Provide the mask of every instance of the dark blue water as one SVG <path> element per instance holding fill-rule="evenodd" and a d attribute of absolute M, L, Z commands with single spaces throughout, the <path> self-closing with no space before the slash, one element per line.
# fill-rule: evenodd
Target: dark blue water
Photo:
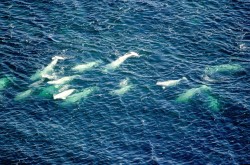
<path fill-rule="evenodd" d="M 0 164 L 22 163 L 27 164 L 250 164 L 250 132 L 249 128 L 250 110 L 250 64 L 250 2 L 246 0 L 217 0 L 199 1 L 185 0 L 171 1 L 163 0 L 159 1 L 141 0 L 93 0 L 89 1 L 71 0 L 0 0 L 0 78 L 12 76 L 12 81 L 0 93 Z M 14 101 L 15 96 L 20 92 L 27 90 L 32 82 L 30 78 L 36 71 L 45 67 L 55 55 L 64 56 L 65 60 L 58 62 L 55 69 L 60 76 L 68 76 L 73 74 L 70 69 L 77 64 L 100 60 L 103 64 L 79 76 L 82 76 L 70 84 L 74 88 L 79 90 L 92 86 L 98 86 L 99 90 L 77 104 L 66 106 L 61 105 L 62 101 L 39 97 L 35 94 L 21 101 Z M 178 95 L 189 89 L 198 87 L 204 84 L 212 88 L 212 95 L 216 97 L 221 105 L 218 111 L 211 110 L 206 103 L 206 96 L 199 95 L 194 97 L 189 103 L 179 103 L 175 101 Z M 220 81 L 204 81 L 204 68 L 223 64 L 237 64 L 245 68 L 239 72 L 215 77 Z M 137 52 L 141 57 L 128 59 L 116 70 L 106 73 L 102 71 L 103 67 L 129 51 Z M 134 88 L 123 95 L 111 95 L 110 91 L 117 89 L 121 80 L 128 77 Z M 155 84 L 158 81 L 179 79 L 185 75 L 189 81 L 164 90 Z"/>

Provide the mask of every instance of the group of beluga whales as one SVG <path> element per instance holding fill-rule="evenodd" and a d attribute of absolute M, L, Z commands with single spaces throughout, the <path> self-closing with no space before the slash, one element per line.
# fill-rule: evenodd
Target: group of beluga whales
<path fill-rule="evenodd" d="M 70 87 L 70 82 L 81 76 L 79 75 L 98 66 L 102 63 L 99 60 L 81 64 L 75 66 L 70 70 L 74 71 L 75 75 L 68 76 L 62 77 L 58 77 L 54 69 L 58 61 L 66 59 L 64 57 L 58 56 L 54 56 L 51 61 L 47 66 L 40 70 L 39 70 L 33 75 L 29 79 L 33 82 L 29 85 L 29 89 L 19 93 L 15 96 L 14 100 L 18 101 L 23 100 L 33 94 L 37 94 L 39 96 L 48 98 L 52 98 L 56 100 L 63 100 L 62 104 L 74 104 L 86 98 L 90 95 L 99 90 L 98 86 L 93 86 L 78 90 Z M 203 95 L 206 99 L 205 98 L 205 103 L 214 111 L 219 111 L 220 107 L 219 101 L 212 93 L 212 88 L 206 85 L 202 85 L 195 88 L 192 88 L 187 90 L 176 98 L 176 102 L 181 103 L 186 103 L 191 101 L 197 96 Z M 216 75 L 225 74 L 229 74 L 238 72 L 244 70 L 242 66 L 237 64 L 225 64 L 221 65 L 211 66 L 205 68 L 204 75 L 204 80 L 211 82 L 216 82 Z M 116 69 L 124 62 L 129 58 L 134 57 L 140 57 L 140 55 L 134 52 L 129 52 L 110 63 L 104 66 L 103 72 L 107 73 Z M 113 95 L 122 95 L 129 91 L 134 86 L 129 82 L 129 78 L 124 78 L 119 84 L 119 88 L 111 91 L 110 94 Z M 156 86 L 160 86 L 164 89 L 172 87 L 187 81 L 189 80 L 185 77 L 175 80 L 160 81 L 156 82 Z M 9 77 L 5 77 L 0 79 L 0 90 L 5 89 L 13 80 Z"/>

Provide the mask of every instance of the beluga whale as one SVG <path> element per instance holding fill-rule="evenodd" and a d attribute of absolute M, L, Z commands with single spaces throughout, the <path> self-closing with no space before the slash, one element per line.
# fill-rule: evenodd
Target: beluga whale
<path fill-rule="evenodd" d="M 207 92 L 211 91 L 211 87 L 209 87 L 205 85 L 201 85 L 200 87 L 196 88 L 192 88 L 188 90 L 180 95 L 178 97 L 176 100 L 176 101 L 181 103 L 185 103 L 191 100 L 194 96 L 203 92 Z"/>
<path fill-rule="evenodd" d="M 78 77 L 78 75 L 74 75 L 72 76 L 66 76 L 56 80 L 46 82 L 49 84 L 58 85 L 60 85 L 65 84 L 73 80 Z"/>
<path fill-rule="evenodd" d="M 241 65 L 237 64 L 223 64 L 221 65 L 209 66 L 205 68 L 203 79 L 210 82 L 217 82 L 227 78 L 224 76 L 228 76 L 239 72 L 244 71 L 244 69 Z"/>
<path fill-rule="evenodd" d="M 39 70 L 33 75 L 32 75 L 30 79 L 33 81 L 43 78 L 52 79 L 56 77 L 53 74 L 54 68 L 58 61 L 59 60 L 63 60 L 66 58 L 59 56 L 55 56 L 53 57 L 52 58 L 52 62 L 46 66 L 43 70 Z"/>
<path fill-rule="evenodd" d="M 82 73 L 86 71 L 91 70 L 93 68 L 98 66 L 101 62 L 99 61 L 95 61 L 91 62 L 83 64 L 76 65 L 76 66 L 72 68 L 73 71 Z"/>
<path fill-rule="evenodd" d="M 58 94 L 53 95 L 53 99 L 63 99 L 64 100 L 65 99 L 75 91 L 75 89 L 70 89 L 66 90 Z"/>
<path fill-rule="evenodd" d="M 140 57 L 140 55 L 135 52 L 129 52 L 122 56 L 117 59 L 109 64 L 105 66 L 105 70 L 104 71 L 106 72 L 110 70 L 115 70 L 117 68 L 125 61 L 129 58 L 132 57 Z"/>
<path fill-rule="evenodd" d="M 182 79 L 174 80 L 163 81 L 159 81 L 155 84 L 157 85 L 160 86 L 162 86 L 163 89 L 167 88 L 165 87 L 170 87 L 178 85 L 181 81 L 187 81 L 187 78 L 185 77 L 180 78 Z"/>
<path fill-rule="evenodd" d="M 210 109 L 214 112 L 218 112 L 221 108 L 221 105 L 218 99 L 215 97 L 211 95 L 208 95 L 205 102 L 209 108 Z"/>
<path fill-rule="evenodd" d="M 125 79 L 124 79 L 119 83 L 119 87 L 121 88 L 111 91 L 110 94 L 113 95 L 119 95 L 120 96 L 126 93 L 131 89 L 133 88 L 133 85 L 131 84 L 129 84 L 129 79 L 127 78 Z"/>
<path fill-rule="evenodd" d="M 223 65 L 218 65 L 206 67 L 205 70 L 205 74 L 207 75 L 211 75 L 217 73 L 234 73 L 240 71 L 244 70 L 243 69 L 243 67 L 241 65 L 237 64 L 221 64 Z"/>
<path fill-rule="evenodd" d="M 40 97 L 47 98 L 53 98 L 53 95 L 57 93 L 61 93 L 61 92 L 66 90 L 70 87 L 67 85 L 48 85 L 50 86 L 46 86 L 40 89 L 40 93 L 38 94 Z"/>
<path fill-rule="evenodd" d="M 90 95 L 99 90 L 99 88 L 95 86 L 90 87 L 86 88 L 81 91 L 77 93 L 75 93 L 66 98 L 64 103 L 62 104 L 73 104 L 77 103 L 82 100 L 87 99 L 89 96 Z"/>
<path fill-rule="evenodd" d="M 27 90 L 19 93 L 15 96 L 14 100 L 17 101 L 23 100 L 30 96 L 31 96 L 34 91 L 34 89 L 29 89 Z"/>

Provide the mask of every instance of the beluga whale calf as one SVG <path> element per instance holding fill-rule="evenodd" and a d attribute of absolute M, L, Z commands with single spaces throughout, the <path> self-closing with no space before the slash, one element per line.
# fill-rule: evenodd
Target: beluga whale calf
<path fill-rule="evenodd" d="M 167 88 L 165 87 L 170 87 L 178 85 L 181 81 L 187 81 L 187 78 L 185 77 L 180 78 L 182 79 L 175 80 L 161 81 L 162 82 L 158 81 L 156 84 L 156 85 L 161 86 L 162 86 L 163 89 Z"/>
<path fill-rule="evenodd" d="M 86 71 L 91 70 L 93 68 L 98 66 L 101 62 L 99 61 L 95 61 L 91 62 L 83 64 L 76 65 L 76 66 L 72 68 L 73 71 L 82 73 Z"/>
<path fill-rule="evenodd" d="M 132 57 L 140 57 L 140 55 L 135 52 L 131 52 L 127 53 L 124 55 L 120 57 L 116 60 L 105 66 L 105 70 L 104 71 L 106 72 L 110 70 L 115 70 L 117 68 L 125 61 L 129 58 Z"/>
<path fill-rule="evenodd" d="M 46 66 L 43 70 L 39 70 L 33 75 L 32 75 L 30 79 L 33 81 L 43 78 L 52 79 L 56 77 L 53 74 L 54 68 L 58 61 L 59 60 L 63 60 L 66 58 L 59 56 L 55 56 L 53 57 L 52 58 L 52 62 Z"/>

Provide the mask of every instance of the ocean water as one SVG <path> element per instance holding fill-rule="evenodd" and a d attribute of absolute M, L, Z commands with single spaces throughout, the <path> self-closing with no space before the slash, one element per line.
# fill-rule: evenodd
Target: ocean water
<path fill-rule="evenodd" d="M 0 79 L 8 77 L 0 82 L 0 164 L 184 164 L 250 164 L 250 131 L 249 127 L 250 111 L 250 0 L 210 0 L 204 1 L 182 0 L 173 1 L 161 0 L 64 0 L 0 0 Z M 52 94 L 42 98 L 39 94 L 40 90 L 48 87 L 46 80 L 37 85 L 36 91 L 24 99 L 15 99 L 19 93 L 34 88 L 29 85 L 35 82 L 30 77 L 47 66 L 55 55 L 64 57 L 64 60 L 59 60 L 54 70 L 58 77 L 77 75 L 72 69 L 76 65 L 99 60 L 101 64 L 83 73 L 77 73 L 78 77 L 68 83 L 69 88 L 79 91 L 95 86 L 97 90 L 79 101 L 71 104 L 63 104 L 66 100 L 53 100 Z M 131 51 L 138 53 L 141 57 L 129 58 L 116 69 L 106 72 L 104 67 L 118 58 Z M 183 102 L 176 101 L 179 96 L 191 89 L 198 88 L 205 84 L 210 91 L 202 91 Z M 163 89 L 155 83 L 159 81 L 177 80 L 183 77 L 189 79 L 174 86 Z M 221 71 L 216 67 L 209 77 L 205 69 L 226 64 L 230 66 L 240 66 L 241 70 L 225 69 Z M 127 90 L 122 90 L 118 95 L 111 91 L 121 88 L 119 83 L 125 79 L 132 86 Z"/>

